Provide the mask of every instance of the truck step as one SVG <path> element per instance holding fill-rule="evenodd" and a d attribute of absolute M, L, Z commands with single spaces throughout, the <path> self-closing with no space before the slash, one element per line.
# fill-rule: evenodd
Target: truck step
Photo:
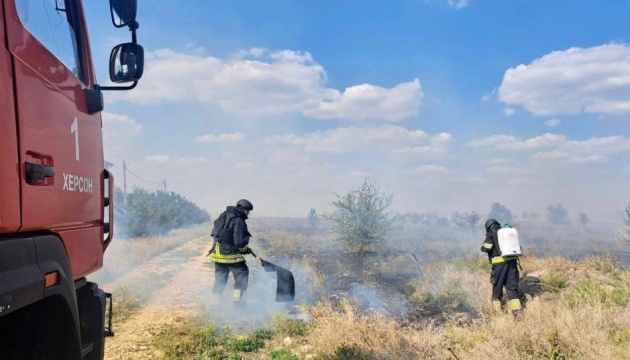
<path fill-rule="evenodd" d="M 85 344 L 82 349 L 82 357 L 84 357 L 88 355 L 93 349 L 94 348 L 94 344 L 92 343 L 87 343 L 89 344 Z"/>

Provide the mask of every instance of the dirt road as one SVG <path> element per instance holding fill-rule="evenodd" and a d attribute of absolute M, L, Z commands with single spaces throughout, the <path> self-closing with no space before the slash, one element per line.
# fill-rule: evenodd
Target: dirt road
<path fill-rule="evenodd" d="M 102 284 L 107 289 L 113 291 L 115 298 L 117 289 L 128 289 L 126 296 L 136 296 L 140 301 L 140 308 L 129 317 L 114 326 L 115 336 L 106 339 L 105 358 L 109 360 L 150 359 L 158 359 L 163 356 L 152 346 L 152 338 L 166 327 L 171 327 L 204 311 L 204 304 L 208 298 L 213 281 L 213 270 L 205 253 L 209 246 L 209 237 L 200 237 L 159 255 L 139 266 L 126 276 L 108 284 Z"/>

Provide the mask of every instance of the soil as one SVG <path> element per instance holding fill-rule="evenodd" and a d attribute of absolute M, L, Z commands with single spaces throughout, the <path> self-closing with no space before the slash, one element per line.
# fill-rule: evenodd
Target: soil
<path fill-rule="evenodd" d="M 105 358 L 109 360 L 158 359 L 163 356 L 152 344 L 153 338 L 165 328 L 174 326 L 197 315 L 205 309 L 199 305 L 205 303 L 204 295 L 208 293 L 213 283 L 214 272 L 212 267 L 208 265 L 209 261 L 205 254 L 207 250 L 209 241 L 205 236 L 190 241 L 176 248 L 159 255 L 138 267 L 126 276 L 111 283 L 101 285 L 108 289 L 116 289 L 122 287 L 136 286 L 143 277 L 150 281 L 149 277 L 160 276 L 166 279 L 165 284 L 130 316 L 119 323 L 115 323 L 113 329 L 115 335 L 106 339 Z"/>

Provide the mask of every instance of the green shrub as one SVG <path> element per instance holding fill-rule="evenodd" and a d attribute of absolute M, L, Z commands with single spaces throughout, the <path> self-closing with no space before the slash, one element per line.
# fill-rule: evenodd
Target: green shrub
<path fill-rule="evenodd" d="M 200 208 L 195 204 L 181 195 L 174 192 L 160 190 L 153 192 L 140 188 L 134 187 L 133 191 L 127 195 L 127 200 L 123 202 L 124 196 L 121 190 L 117 188 L 115 194 L 115 207 L 117 218 L 122 220 L 118 224 L 124 235 L 135 237 L 162 234 L 174 229 L 190 225 L 202 223 L 211 220 L 208 212 Z"/>
<path fill-rule="evenodd" d="M 242 337 L 244 338 L 232 339 L 227 339 L 224 344 L 225 348 L 228 350 L 242 352 L 252 352 L 264 347 L 264 340 L 256 337 Z"/>
<path fill-rule="evenodd" d="M 283 349 L 272 350 L 270 353 L 271 359 L 276 360 L 298 360 L 300 359 L 296 355 L 292 354 L 290 350 L 286 348 L 281 348 Z"/>
<path fill-rule="evenodd" d="M 312 326 L 311 324 L 302 321 L 296 320 L 288 319 L 286 313 L 277 313 L 272 316 L 270 320 L 271 327 L 273 328 L 275 333 L 284 335 L 293 336 L 302 336 L 306 335 L 308 331 Z"/>
<path fill-rule="evenodd" d="M 564 275 L 557 273 L 548 273 L 550 274 L 545 274 L 540 277 L 541 284 L 543 291 L 554 292 L 558 292 L 567 287 L 567 279 Z"/>
<path fill-rule="evenodd" d="M 627 290 L 617 288 L 612 291 L 612 292 L 610 297 L 612 302 L 616 305 L 621 306 L 626 306 L 628 303 L 630 299 L 630 295 Z"/>
<path fill-rule="evenodd" d="M 607 295 L 602 286 L 590 280 L 585 280 L 569 291 L 564 298 L 569 306 L 576 307 L 586 305 L 595 305 L 606 301 Z"/>
<path fill-rule="evenodd" d="M 335 194 L 339 199 L 331 204 L 336 208 L 333 213 L 324 215 L 324 218 L 332 222 L 335 229 L 342 239 L 351 249 L 355 250 L 360 254 L 372 247 L 380 244 L 384 241 L 387 234 L 400 228 L 398 222 L 391 213 L 387 211 L 393 200 L 393 194 L 384 193 L 366 178 L 360 187 L 352 190 L 342 196 Z"/>
<path fill-rule="evenodd" d="M 165 359 L 195 358 L 217 360 L 242 360 L 243 356 L 239 355 L 238 352 L 255 352 L 264 346 L 264 341 L 271 338 L 271 331 L 260 329 L 256 331 L 249 337 L 245 337 L 241 336 L 237 338 L 233 337 L 228 327 L 217 329 L 211 325 L 204 325 L 187 323 L 177 327 L 169 328 L 164 331 L 154 338 L 154 343 L 158 349 L 163 351 Z"/>
<path fill-rule="evenodd" d="M 350 345 L 343 343 L 336 348 L 335 352 L 331 355 L 327 355 L 323 356 L 323 360 L 372 360 L 375 358 L 371 352 L 361 349 L 358 344 L 352 344 Z"/>

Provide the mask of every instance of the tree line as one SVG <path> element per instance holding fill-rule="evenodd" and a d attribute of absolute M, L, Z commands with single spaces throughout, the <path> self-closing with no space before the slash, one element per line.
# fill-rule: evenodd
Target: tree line
<path fill-rule="evenodd" d="M 171 230 L 205 222 L 211 220 L 208 212 L 178 193 L 163 190 L 151 191 L 135 186 L 132 191 L 125 197 L 120 187 L 115 189 L 114 199 L 116 231 L 124 237 L 138 237 L 164 234 Z"/>

